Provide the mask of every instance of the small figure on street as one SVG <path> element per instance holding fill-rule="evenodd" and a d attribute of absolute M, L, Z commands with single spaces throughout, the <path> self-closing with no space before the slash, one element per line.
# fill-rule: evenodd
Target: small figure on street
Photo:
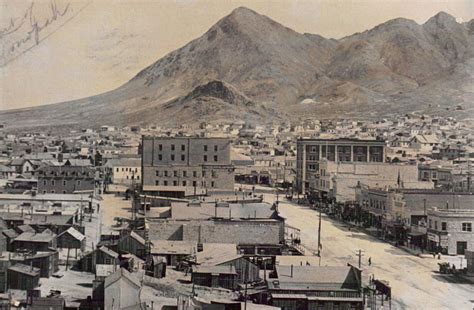
<path fill-rule="evenodd" d="M 372 261 L 370 256 L 368 259 L 368 265 L 371 266 Z"/>
<path fill-rule="evenodd" d="M 436 253 L 434 251 L 433 253 L 433 257 L 435 260 L 436 257 Z"/>
<path fill-rule="evenodd" d="M 438 260 L 441 259 L 441 255 L 442 254 L 438 253 Z"/>

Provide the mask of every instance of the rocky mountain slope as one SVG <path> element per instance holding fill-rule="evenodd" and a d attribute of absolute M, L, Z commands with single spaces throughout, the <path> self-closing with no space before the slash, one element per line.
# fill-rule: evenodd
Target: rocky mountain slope
<path fill-rule="evenodd" d="M 378 117 L 415 110 L 431 113 L 454 113 L 454 107 L 460 106 L 464 109 L 463 116 L 473 115 L 473 92 L 474 22 L 458 24 L 453 17 L 442 12 L 420 25 L 413 21 L 401 18 L 389 21 L 370 30 L 338 40 L 324 38 L 314 34 L 300 34 L 266 17 L 246 8 L 239 8 L 219 21 L 202 36 L 162 58 L 140 72 L 129 82 L 113 91 L 96 96 L 74 101 L 35 108 L 0 112 L 0 121 L 10 127 L 23 127 L 59 125 L 94 126 L 106 123 L 120 125 L 155 123 L 171 125 L 185 122 L 191 124 L 206 120 L 245 120 L 251 122 L 259 122 L 277 119 L 360 117 Z"/>

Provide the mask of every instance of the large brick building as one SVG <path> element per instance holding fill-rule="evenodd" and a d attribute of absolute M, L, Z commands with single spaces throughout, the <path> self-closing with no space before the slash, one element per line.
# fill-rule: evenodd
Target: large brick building
<path fill-rule="evenodd" d="M 297 188 L 300 193 L 304 193 L 311 189 L 312 180 L 319 176 L 320 171 L 319 166 L 321 160 L 326 159 L 327 161 L 337 163 L 342 162 L 346 163 L 351 162 L 385 162 L 385 141 L 379 140 L 363 140 L 355 139 L 339 138 L 337 139 L 298 139 L 297 144 Z"/>
<path fill-rule="evenodd" d="M 53 165 L 49 166 L 45 166 L 37 170 L 38 180 L 38 192 L 43 194 L 50 193 L 70 194 L 82 192 L 93 192 L 95 188 L 95 170 L 92 168 L 84 166 L 76 166 L 68 165 L 56 166 Z"/>
<path fill-rule="evenodd" d="M 234 168 L 230 160 L 230 140 L 223 138 L 155 137 L 143 136 L 142 141 L 142 186 L 144 191 L 165 195 L 181 197 L 214 189 L 222 189 L 233 190 L 234 184 Z"/>

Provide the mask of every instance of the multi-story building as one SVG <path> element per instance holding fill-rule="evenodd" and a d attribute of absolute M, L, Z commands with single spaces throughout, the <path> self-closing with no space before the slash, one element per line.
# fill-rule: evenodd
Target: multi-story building
<path fill-rule="evenodd" d="M 466 250 L 473 251 L 474 249 L 474 236 L 473 232 L 474 218 L 474 209 L 440 209 L 436 208 L 428 211 L 428 247 L 432 250 L 438 250 L 451 255 L 464 255 Z"/>
<path fill-rule="evenodd" d="M 37 170 L 38 182 L 38 193 L 55 193 L 68 194 L 90 192 L 94 192 L 95 186 L 95 171 L 93 168 L 82 166 L 76 166 L 68 165 L 56 166 L 53 165 L 49 166 L 45 166 Z"/>
<path fill-rule="evenodd" d="M 161 195 L 180 197 L 197 193 L 202 193 L 208 190 L 219 189 L 234 190 L 234 169 L 230 159 L 230 140 L 225 138 L 154 137 L 148 136 L 142 136 L 142 183 L 143 191 L 157 193 Z"/>
<path fill-rule="evenodd" d="M 122 158 L 118 159 L 112 159 L 108 160 L 105 166 L 107 170 L 110 180 L 113 184 L 125 184 L 129 185 L 134 183 L 139 184 L 141 181 L 141 159 L 135 158 Z"/>
<path fill-rule="evenodd" d="M 297 142 L 297 159 L 296 163 L 297 173 L 296 182 L 297 188 L 300 193 L 306 193 L 307 191 L 314 190 L 314 186 L 315 178 L 319 176 L 320 170 L 319 165 L 321 160 L 326 159 L 327 161 L 336 163 L 343 162 L 384 162 L 385 156 L 385 141 L 379 140 L 365 140 L 340 138 L 338 139 L 299 139 Z"/>

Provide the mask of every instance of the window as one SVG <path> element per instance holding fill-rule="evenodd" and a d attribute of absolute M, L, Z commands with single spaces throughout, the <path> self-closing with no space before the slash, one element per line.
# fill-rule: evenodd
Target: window
<path fill-rule="evenodd" d="M 162 151 L 163 149 L 163 148 L 162 144 L 159 144 L 159 151 Z"/>
<path fill-rule="evenodd" d="M 196 187 L 197 186 L 197 182 L 195 181 L 193 181 L 192 184 L 193 187 Z"/>
<path fill-rule="evenodd" d="M 217 162 L 218 160 L 218 156 L 216 155 L 214 155 L 214 161 Z"/>
<path fill-rule="evenodd" d="M 63 182 L 63 186 L 66 186 L 67 182 L 65 179 Z"/>
<path fill-rule="evenodd" d="M 438 221 L 435 221 L 434 224 L 434 229 L 437 230 L 438 228 Z"/>
<path fill-rule="evenodd" d="M 158 156 L 158 160 L 161 161 L 162 159 L 162 154 L 159 154 Z"/>
<path fill-rule="evenodd" d="M 183 171 L 183 177 L 187 177 L 187 171 Z"/>
<path fill-rule="evenodd" d="M 118 168 L 116 168 L 116 172 L 119 172 L 120 169 Z"/>
<path fill-rule="evenodd" d="M 47 182 L 45 179 L 43 182 L 44 187 L 45 185 L 46 187 Z"/>
<path fill-rule="evenodd" d="M 445 222 L 441 222 L 441 229 L 442 231 L 446 231 L 447 229 L 447 223 Z"/>
<path fill-rule="evenodd" d="M 156 186 L 159 186 L 159 180 L 156 180 L 155 183 Z"/>
<path fill-rule="evenodd" d="M 208 146 L 206 145 L 204 145 L 203 148 L 206 153 L 208 149 Z"/>
<path fill-rule="evenodd" d="M 173 186 L 177 186 L 178 184 L 179 183 L 175 180 L 174 182 L 173 180 Z"/>
<path fill-rule="evenodd" d="M 214 188 L 215 186 L 215 182 L 213 181 L 211 181 L 211 187 Z"/>
<path fill-rule="evenodd" d="M 168 181 L 165 180 L 163 183 L 164 183 L 164 186 L 168 186 Z"/>
<path fill-rule="evenodd" d="M 206 171 L 203 171 L 202 173 L 202 177 L 206 177 Z"/>
<path fill-rule="evenodd" d="M 203 158 L 204 161 L 207 162 L 207 155 L 204 155 Z"/>
<path fill-rule="evenodd" d="M 472 223 L 462 223 L 462 231 L 471 232 L 472 230 Z"/>
<path fill-rule="evenodd" d="M 432 221 L 433 220 L 429 219 L 429 228 L 432 228 Z"/>
<path fill-rule="evenodd" d="M 164 176 L 167 177 L 168 176 L 168 172 L 166 169 L 164 172 Z"/>
<path fill-rule="evenodd" d="M 52 187 L 53 186 L 55 185 L 55 181 L 53 179 L 51 182 Z"/>
<path fill-rule="evenodd" d="M 173 154 L 171 154 L 171 161 L 174 161 L 175 159 L 175 155 Z"/>
<path fill-rule="evenodd" d="M 182 186 L 187 186 L 187 182 L 186 181 L 182 181 Z"/>
<path fill-rule="evenodd" d="M 197 176 L 197 172 L 195 171 L 193 171 L 193 177 L 196 178 Z"/>
<path fill-rule="evenodd" d="M 216 171 L 212 171 L 211 174 L 213 178 L 217 178 L 217 172 Z"/>
<path fill-rule="evenodd" d="M 125 170 L 125 168 L 122 168 L 122 172 L 126 171 Z"/>
<path fill-rule="evenodd" d="M 181 155 L 181 161 L 185 161 L 185 155 Z"/>
<path fill-rule="evenodd" d="M 214 151 L 217 152 L 218 151 L 218 147 L 216 144 L 214 147 Z"/>
<path fill-rule="evenodd" d="M 156 176 L 160 176 L 160 173 L 157 169 L 156 174 Z"/>
<path fill-rule="evenodd" d="M 175 150 L 175 146 L 173 143 L 171 146 L 171 150 L 174 151 Z"/>
<path fill-rule="evenodd" d="M 314 171 L 315 169 L 316 171 L 316 165 L 314 164 L 309 164 L 308 166 L 308 170 Z"/>
<path fill-rule="evenodd" d="M 181 150 L 184 151 L 185 151 L 185 145 L 183 145 L 185 144 L 181 145 Z"/>
<path fill-rule="evenodd" d="M 174 170 L 176 171 L 173 171 L 173 173 L 174 177 L 178 177 L 178 171 Z"/>
<path fill-rule="evenodd" d="M 79 179 L 77 182 L 77 185 L 81 186 L 79 185 L 81 185 L 81 181 Z"/>

